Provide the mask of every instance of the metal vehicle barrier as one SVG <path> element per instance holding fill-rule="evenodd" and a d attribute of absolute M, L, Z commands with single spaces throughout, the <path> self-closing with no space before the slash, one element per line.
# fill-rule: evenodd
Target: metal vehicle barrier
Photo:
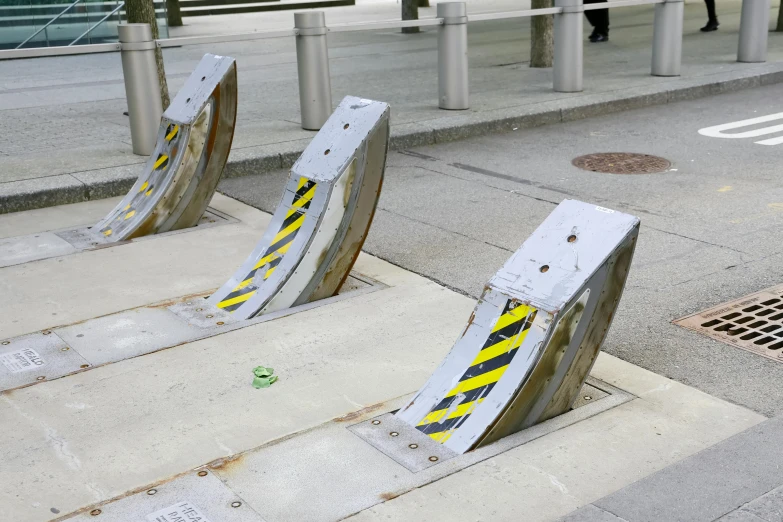
<path fill-rule="evenodd" d="M 239 269 L 207 302 L 223 313 L 229 312 L 233 318 L 243 319 L 335 295 L 347 277 L 365 239 L 373 217 L 382 185 L 389 139 L 389 106 L 384 103 L 349 96 L 344 99 L 294 165 L 281 201 L 267 230 L 258 245 Z"/>
<path fill-rule="evenodd" d="M 655 4 L 654 29 L 652 48 L 651 74 L 657 76 L 679 76 L 681 68 L 683 13 L 683 0 L 621 0 L 585 5 L 582 0 L 556 0 L 553 8 L 478 14 L 467 17 L 465 2 L 444 2 L 437 5 L 437 17 L 432 19 L 402 20 L 326 25 L 322 10 L 294 14 L 294 28 L 285 30 L 156 40 L 156 46 L 165 47 L 286 37 L 296 37 L 298 73 L 302 127 L 317 131 L 331 112 L 331 91 L 326 34 L 331 33 L 413 27 L 438 26 L 438 106 L 443 109 L 462 110 L 469 108 L 467 23 L 472 22 L 515 19 L 543 15 L 555 15 L 553 89 L 559 92 L 577 92 L 582 90 L 583 64 L 582 39 L 582 13 L 587 10 Z M 743 0 L 738 50 L 738 62 L 762 62 L 766 60 L 770 0 Z M 123 42 L 115 44 L 103 44 L 0 51 L 0 60 L 7 59 L 117 51 L 134 47 L 136 42 Z M 141 115 L 130 112 L 131 121 L 138 120 Z"/>
<path fill-rule="evenodd" d="M 237 105 L 237 81 L 236 64 L 233 58 L 207 54 L 203 58 L 160 120 L 156 144 L 142 174 L 126 196 L 107 216 L 91 229 L 111 241 L 120 241 L 140 236 L 191 227 L 199 221 L 213 195 L 226 163 L 233 138 Z M 138 106 L 150 101 L 149 93 L 144 87 L 151 82 L 157 82 L 157 76 L 145 78 L 146 66 L 155 65 L 154 50 L 145 47 L 140 50 L 122 50 L 129 107 L 141 112 Z M 149 30 L 145 23 L 126 26 L 128 30 L 139 28 Z M 137 137 L 147 129 L 134 132 L 134 122 L 131 123 L 132 136 Z M 143 53 L 138 62 L 135 56 L 127 57 L 124 53 Z"/>
<path fill-rule="evenodd" d="M 235 59 L 206 54 L 162 117 L 158 116 L 158 132 L 149 138 L 157 141 L 142 173 L 128 193 L 116 207 L 96 225 L 89 227 L 81 226 L 0 240 L 0 267 L 71 254 L 144 236 L 178 230 L 215 221 L 213 212 L 206 211 L 224 169 L 233 138 L 237 104 L 237 77 Z M 144 87 L 144 67 L 137 74 L 133 66 L 126 68 L 126 80 L 141 84 L 128 89 L 128 101 L 143 105 L 147 91 Z M 146 24 L 139 24 L 143 30 L 150 30 Z M 124 49 L 123 53 L 141 52 Z"/>
<path fill-rule="evenodd" d="M 396 413 L 397 418 L 458 454 L 482 446 L 567 411 L 581 388 L 600 350 L 621 296 L 633 254 L 640 223 L 636 217 L 572 200 L 564 200 L 491 279 L 475 308 L 466 328 L 438 369 L 410 402 Z"/>

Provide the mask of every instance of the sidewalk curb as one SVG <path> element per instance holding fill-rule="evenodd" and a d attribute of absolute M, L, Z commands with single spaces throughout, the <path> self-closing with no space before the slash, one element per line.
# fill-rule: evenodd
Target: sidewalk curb
<path fill-rule="evenodd" d="M 606 93 L 582 94 L 544 103 L 478 112 L 462 111 L 456 112 L 444 111 L 444 117 L 418 122 L 393 125 L 390 146 L 393 151 L 551 124 L 578 120 L 628 110 L 688 100 L 783 82 L 783 63 L 749 65 L 748 70 L 684 79 L 678 78 L 673 81 Z M 0 183 L 0 214 L 106 198 L 125 194 L 135 181 L 144 163 L 10 182 Z M 301 139 L 288 142 L 232 150 L 224 174 L 225 178 L 259 174 L 292 166 L 310 140 Z"/>

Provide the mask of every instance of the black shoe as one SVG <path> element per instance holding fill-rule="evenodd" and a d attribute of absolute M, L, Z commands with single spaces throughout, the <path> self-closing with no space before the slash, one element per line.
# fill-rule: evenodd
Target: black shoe
<path fill-rule="evenodd" d="M 717 30 L 719 26 L 719 24 L 717 20 L 709 20 L 706 25 L 700 29 L 703 32 L 709 32 Z"/>
<path fill-rule="evenodd" d="M 604 34 L 595 32 L 589 37 L 589 41 L 593 43 L 605 42 L 609 40 L 608 34 Z"/>

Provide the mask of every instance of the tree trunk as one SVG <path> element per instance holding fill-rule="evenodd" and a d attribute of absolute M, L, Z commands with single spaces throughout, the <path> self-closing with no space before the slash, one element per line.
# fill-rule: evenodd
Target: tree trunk
<path fill-rule="evenodd" d="M 418 4 L 419 0 L 401 0 L 401 14 L 402 20 L 418 20 Z M 402 33 L 419 33 L 419 27 L 403 27 L 401 30 Z"/>
<path fill-rule="evenodd" d="M 418 0 L 418 7 L 431 7 L 430 4 L 429 0 Z"/>
<path fill-rule="evenodd" d="M 169 27 L 179 27 L 183 25 L 181 13 L 179 0 L 166 0 L 167 20 Z"/>
<path fill-rule="evenodd" d="M 125 6 L 128 23 L 146 23 L 150 25 L 152 33 L 153 39 L 159 39 L 159 34 L 153 0 L 126 0 Z M 155 52 L 160 90 L 162 103 L 164 111 L 168 108 L 170 101 L 161 48 L 156 48 Z"/>
<path fill-rule="evenodd" d="M 530 67 L 545 68 L 553 66 L 553 15 L 540 15 L 531 18 L 531 36 Z M 553 6 L 553 0 L 532 0 L 531 9 L 548 8 Z"/>
<path fill-rule="evenodd" d="M 779 8 L 778 17 L 776 27 L 776 31 L 779 32 L 783 32 L 783 2 L 782 2 L 780 7 Z"/>

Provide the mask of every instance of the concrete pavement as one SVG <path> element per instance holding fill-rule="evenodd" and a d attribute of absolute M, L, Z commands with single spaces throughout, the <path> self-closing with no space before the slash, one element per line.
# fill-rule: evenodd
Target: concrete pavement
<path fill-rule="evenodd" d="M 470 24 L 471 107 L 470 111 L 444 111 L 437 108 L 436 29 L 427 28 L 419 35 L 403 35 L 393 30 L 330 34 L 329 39 L 333 98 L 336 104 L 347 93 L 382 100 L 393 105 L 392 147 L 400 149 L 564 121 L 777 82 L 783 79 L 783 47 L 780 33 L 770 33 L 768 64 L 736 64 L 739 1 L 721 2 L 721 30 L 705 35 L 698 31 L 706 16 L 701 2 L 686 5 L 682 78 L 654 78 L 649 75 L 653 6 L 613 9 L 611 41 L 606 44 L 585 46 L 585 91 L 573 94 L 553 93 L 550 69 L 529 69 L 528 19 Z M 123 193 L 138 175 L 144 158 L 131 154 L 119 55 L 108 54 L 0 62 L 0 112 L 4 131 L 0 139 L 0 213 L 102 198 Z M 237 57 L 239 72 L 239 113 L 237 129 L 226 177 L 247 175 L 290 166 L 314 133 L 300 129 L 294 46 L 291 38 L 171 48 L 164 51 L 171 91 L 177 91 L 205 51 Z M 180 30 L 185 35 L 225 33 L 291 27 L 290 12 L 203 18 Z M 396 17 L 397 3 L 374 2 L 368 6 L 327 10 L 327 23 Z M 490 3 L 469 2 L 469 13 L 519 9 L 525 6 L 511 0 L 494 0 Z M 435 16 L 432 8 L 422 10 L 422 17 Z"/>
<path fill-rule="evenodd" d="M 228 522 L 338 520 L 355 514 L 359 520 L 456 518 L 553 520 L 764 421 L 763 415 L 652 373 L 603 353 L 592 371 L 593 390 L 579 400 L 577 409 L 489 446 L 412 474 L 350 432 L 349 427 L 399 408 L 424 381 L 461 332 L 474 304 L 473 300 L 377 258 L 362 253 L 355 271 L 381 285 L 378 289 L 229 332 L 146 354 L 95 364 L 74 375 L 43 380 L 23 388 L 0 393 L 0 421 L 5 426 L 0 447 L 0 500 L 6 517 L 17 522 L 52 520 L 149 520 L 183 502 L 209 520 Z M 137 306 L 156 308 L 209 291 L 223 280 L 259 237 L 269 215 L 219 194 L 211 206 L 236 218 L 235 222 L 0 269 L 0 291 L 17 297 L 0 316 L 2 333 L 58 334 L 60 324 L 90 336 L 91 326 L 106 319 L 106 314 Z M 112 201 L 101 201 L 25 212 L 28 233 L 88 222 Z M 104 340 L 87 341 L 86 359 L 111 347 L 110 336 L 116 340 L 115 356 L 135 339 L 106 330 Z M 259 364 L 273 366 L 281 380 L 263 391 L 250 387 L 251 368 Z M 18 215 L 0 216 L 0 232 L 11 233 Z M 143 333 L 155 335 L 154 324 Z"/>

